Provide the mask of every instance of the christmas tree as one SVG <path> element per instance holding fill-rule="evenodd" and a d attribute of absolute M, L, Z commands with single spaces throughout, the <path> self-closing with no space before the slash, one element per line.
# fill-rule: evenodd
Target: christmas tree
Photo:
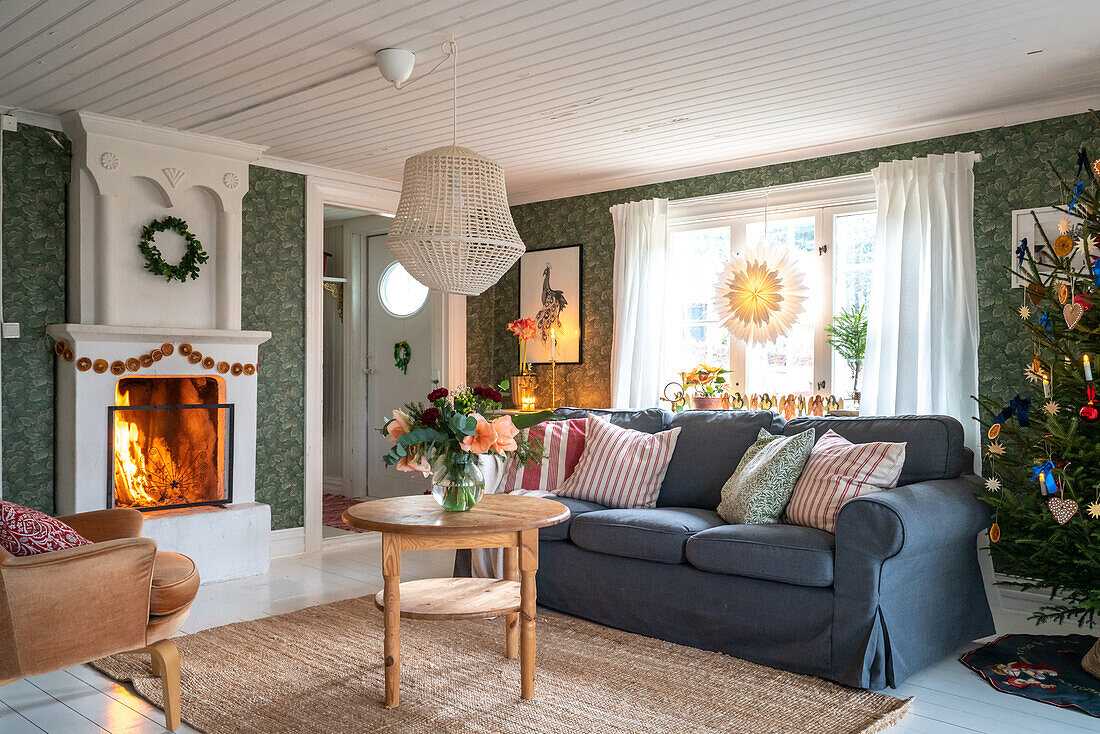
<path fill-rule="evenodd" d="M 996 571 L 1014 577 L 1010 585 L 1022 589 L 1049 589 L 1052 601 L 1031 617 L 1036 621 L 1074 622 L 1091 627 L 1100 608 L 1100 420 L 1100 403 L 1092 363 L 1100 357 L 1100 163 L 1091 159 L 1083 147 L 1073 168 L 1053 166 L 1064 190 L 1064 213 L 1055 230 L 1046 231 L 1032 212 L 1040 242 L 1016 242 L 1016 274 L 1025 284 L 1019 315 L 1033 347 L 1020 366 L 1026 386 L 1009 402 L 986 395 L 979 396 L 980 418 L 985 433 L 984 456 L 985 489 L 980 498 L 992 508 L 990 547 Z"/>

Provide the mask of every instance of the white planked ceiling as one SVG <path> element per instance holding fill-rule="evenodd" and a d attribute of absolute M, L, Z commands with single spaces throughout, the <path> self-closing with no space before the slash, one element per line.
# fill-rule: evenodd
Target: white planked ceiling
<path fill-rule="evenodd" d="M 51 114 L 83 109 L 268 145 L 270 155 L 399 181 L 406 156 L 450 141 L 452 78 L 450 64 L 399 92 L 383 81 L 372 63 L 375 49 L 397 45 L 417 52 L 416 79 L 442 58 L 438 45 L 452 33 L 459 39 L 459 142 L 504 164 L 513 202 L 584 192 L 633 183 L 861 146 L 860 141 L 927 137 L 928 132 L 964 130 L 1079 111 L 1100 105 L 1100 3 L 1095 0 L 760 0 L 739 2 L 706 0 L 241 0 L 0 0 L 0 104 Z"/>

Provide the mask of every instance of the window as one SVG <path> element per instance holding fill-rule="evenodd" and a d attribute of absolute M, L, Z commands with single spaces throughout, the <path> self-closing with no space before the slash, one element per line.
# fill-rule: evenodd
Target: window
<path fill-rule="evenodd" d="M 795 201 L 769 210 L 766 221 L 757 195 L 754 209 L 736 209 L 736 201 L 723 212 L 721 203 L 707 204 L 704 215 L 670 206 L 670 239 L 675 263 L 669 272 L 671 285 L 663 368 L 671 381 L 701 362 L 730 369 L 730 388 L 744 394 L 756 393 L 810 395 L 827 392 L 846 397 L 851 388 L 847 365 L 833 354 L 823 331 L 833 315 L 848 307 L 868 302 L 876 215 L 871 188 L 865 187 L 842 203 L 800 207 Z M 713 292 L 719 274 L 728 261 L 747 246 L 766 240 L 770 245 L 789 249 L 802 267 L 809 298 L 800 319 L 786 336 L 771 344 L 751 346 L 733 339 L 727 329 L 719 325 Z"/>
<path fill-rule="evenodd" d="M 384 270 L 379 282 L 379 298 L 384 308 L 393 315 L 399 317 L 407 317 L 417 312 L 427 300 L 429 289 L 413 278 L 400 263 L 395 261 Z"/>

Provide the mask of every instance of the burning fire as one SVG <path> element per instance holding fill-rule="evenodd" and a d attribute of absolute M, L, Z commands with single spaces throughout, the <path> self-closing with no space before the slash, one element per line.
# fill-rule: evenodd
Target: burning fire
<path fill-rule="evenodd" d="M 115 506 L 146 508 L 187 504 L 222 499 L 220 441 L 223 432 L 217 409 L 146 410 L 115 410 L 113 438 Z M 187 385 L 143 386 L 151 394 L 141 396 L 140 405 L 205 404 L 187 378 L 161 378 L 165 381 L 186 381 Z M 120 384 L 116 397 L 116 406 L 131 407 L 130 391 Z"/>

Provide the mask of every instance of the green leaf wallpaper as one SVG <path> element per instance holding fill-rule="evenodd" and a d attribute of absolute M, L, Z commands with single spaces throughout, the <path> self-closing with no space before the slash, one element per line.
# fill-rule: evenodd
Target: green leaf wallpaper
<path fill-rule="evenodd" d="M 304 487 L 305 231 L 305 176 L 252 165 L 249 172 L 249 191 L 243 200 L 242 329 L 271 330 L 273 338 L 259 347 L 256 499 L 271 506 L 272 529 L 284 529 L 304 525 Z"/>
<path fill-rule="evenodd" d="M 70 157 L 67 140 L 62 134 L 20 124 L 18 131 L 3 133 L 3 320 L 20 323 L 21 338 L 0 341 L 0 377 L 2 381 L 3 483 L 4 498 L 51 514 L 54 510 L 54 356 L 44 326 L 65 321 L 66 219 L 67 186 L 70 176 Z"/>
<path fill-rule="evenodd" d="M 1088 141 L 1093 122 L 1087 113 L 1014 126 L 993 129 L 844 154 L 517 206 L 512 208 L 513 218 L 528 250 L 576 244 L 584 244 L 584 364 L 557 367 L 558 404 L 600 408 L 609 404 L 610 382 L 609 371 L 613 322 L 611 291 L 614 238 L 609 208 L 614 204 L 654 197 L 678 199 L 868 172 L 880 162 L 959 151 L 982 152 L 984 161 L 975 165 L 975 235 L 982 337 L 979 352 L 981 391 L 1007 399 L 1022 387 L 1021 363 L 1028 345 L 1014 310 L 1020 303 L 1019 292 L 1011 290 L 1005 267 L 1012 249 L 1010 211 L 1062 203 L 1057 178 L 1046 164 L 1051 160 L 1067 178 L 1072 175 L 1078 148 Z M 518 357 L 516 340 L 504 329 L 518 314 L 518 265 L 481 296 L 468 299 L 468 332 L 468 383 L 475 384 L 495 382 L 514 373 Z M 539 366 L 539 401 L 544 406 L 550 401 L 549 367 Z"/>

